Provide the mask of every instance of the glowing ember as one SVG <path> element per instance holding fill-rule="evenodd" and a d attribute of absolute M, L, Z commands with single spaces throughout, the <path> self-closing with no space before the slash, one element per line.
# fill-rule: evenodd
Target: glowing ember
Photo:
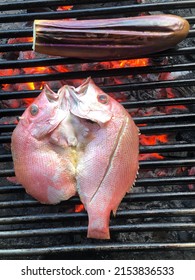
<path fill-rule="evenodd" d="M 144 135 L 140 135 L 140 144 L 145 146 L 150 145 L 156 145 L 162 143 L 167 143 L 168 141 L 168 136 L 164 134 L 162 135 L 154 135 L 148 136 Z M 140 160 L 146 160 L 152 158 L 158 159 L 160 160 L 164 158 L 163 156 L 158 153 L 152 153 L 148 154 L 140 154 Z"/>
<path fill-rule="evenodd" d="M 70 10 L 74 7 L 70 5 L 71 6 L 59 6 L 57 9 L 57 11 Z"/>
<path fill-rule="evenodd" d="M 83 204 L 77 204 L 79 205 L 75 205 L 75 212 L 77 213 L 81 212 L 85 210 Z"/>
<path fill-rule="evenodd" d="M 176 109 L 179 110 L 177 109 L 182 110 L 186 110 L 186 106 L 182 105 L 172 105 L 174 106 L 170 106 L 168 107 L 168 111 L 167 113 L 171 112 Z M 175 95 L 172 89 L 171 88 L 167 88 L 166 90 L 167 94 L 167 97 L 171 99 L 171 98 L 175 98 Z"/>
<path fill-rule="evenodd" d="M 148 136 L 144 135 L 140 135 L 140 143 L 143 145 L 155 145 L 160 143 L 164 143 L 168 142 L 168 138 L 167 135 L 163 134 L 165 135 L 154 135 Z"/>
<path fill-rule="evenodd" d="M 164 156 L 161 155 L 157 153 L 152 153 L 151 152 L 150 157 L 158 159 L 164 159 Z"/>
<path fill-rule="evenodd" d="M 30 90 L 35 90 L 35 86 L 33 82 L 29 82 L 28 84 L 27 82 L 27 86 L 28 86 Z"/>
<path fill-rule="evenodd" d="M 148 58 L 145 58 L 141 59 L 135 59 L 125 60 L 121 60 L 119 61 L 119 65 L 121 68 L 126 67 L 136 67 L 147 66 L 148 64 Z"/>
<path fill-rule="evenodd" d="M 24 37 L 22 38 L 11 38 L 8 40 L 8 44 L 25 43 L 28 42 L 30 43 L 33 42 L 33 37 Z"/>
<path fill-rule="evenodd" d="M 40 67 L 28 68 L 24 68 L 22 69 L 26 72 L 25 73 L 29 74 L 34 73 L 38 73 L 42 74 L 43 73 L 47 74 L 52 73 L 51 69 L 49 67 L 39 66 Z"/>

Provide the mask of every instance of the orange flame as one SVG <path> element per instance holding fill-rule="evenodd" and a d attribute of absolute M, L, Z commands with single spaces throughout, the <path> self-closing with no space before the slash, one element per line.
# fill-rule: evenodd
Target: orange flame
<path fill-rule="evenodd" d="M 33 82 L 29 82 L 28 84 L 27 82 L 27 86 L 28 86 L 30 90 L 35 90 L 35 86 Z"/>

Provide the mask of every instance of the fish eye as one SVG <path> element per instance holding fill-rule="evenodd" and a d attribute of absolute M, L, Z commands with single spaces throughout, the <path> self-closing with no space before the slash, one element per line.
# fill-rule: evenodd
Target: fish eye
<path fill-rule="evenodd" d="M 36 116 L 38 114 L 39 108 L 36 104 L 32 104 L 30 108 L 30 112 L 32 116 Z"/>
<path fill-rule="evenodd" d="M 104 94 L 101 94 L 97 96 L 98 101 L 103 104 L 107 104 L 109 99 L 108 100 L 108 96 Z"/>

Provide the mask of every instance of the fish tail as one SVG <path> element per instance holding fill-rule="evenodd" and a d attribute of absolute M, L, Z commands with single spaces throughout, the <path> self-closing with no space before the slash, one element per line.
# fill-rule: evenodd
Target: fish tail
<path fill-rule="evenodd" d="M 88 208 L 88 220 L 89 218 L 88 227 L 87 238 L 102 239 L 110 239 L 109 223 L 110 217 L 110 212 L 102 214 L 103 213 L 96 213 L 99 212 L 96 207 L 91 207 L 90 210 Z"/>

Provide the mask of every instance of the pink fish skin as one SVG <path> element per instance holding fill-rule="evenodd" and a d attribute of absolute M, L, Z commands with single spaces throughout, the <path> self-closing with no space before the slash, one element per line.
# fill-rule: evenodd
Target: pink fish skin
<path fill-rule="evenodd" d="M 42 203 L 55 204 L 63 200 L 65 200 L 76 194 L 75 173 L 75 149 L 74 145 L 76 141 L 74 132 L 69 124 L 69 111 L 66 107 L 67 104 L 61 93 L 55 93 L 46 85 L 41 93 L 25 111 L 21 117 L 19 122 L 12 134 L 11 148 L 12 152 L 16 179 L 27 190 L 25 191 Z M 68 134 L 72 137 L 67 138 Z"/>
<path fill-rule="evenodd" d="M 109 224 L 111 210 L 115 214 L 120 203 L 126 193 L 130 191 L 136 179 L 138 168 L 139 140 L 139 131 L 134 122 L 125 109 L 116 101 L 103 92 L 100 88 L 99 89 L 89 77 L 78 89 L 69 88 L 69 94 L 70 110 L 74 115 L 84 119 L 85 125 L 89 127 L 94 137 L 85 147 L 84 152 L 79 158 L 76 172 L 77 190 L 83 204 L 88 213 L 89 222 L 88 227 L 88 238 L 106 239 L 110 239 Z M 94 123 L 87 124 L 86 118 Z"/>

